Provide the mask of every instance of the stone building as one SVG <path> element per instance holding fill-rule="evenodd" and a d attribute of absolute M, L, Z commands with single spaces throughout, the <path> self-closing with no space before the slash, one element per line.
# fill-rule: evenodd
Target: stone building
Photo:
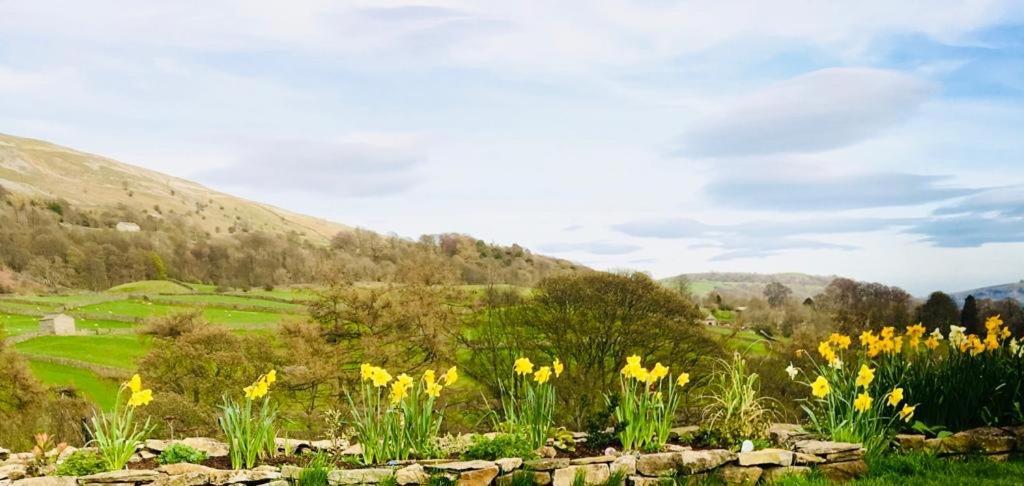
<path fill-rule="evenodd" d="M 76 329 L 75 318 L 62 313 L 56 314 L 48 314 L 41 318 L 39 322 L 39 332 L 42 334 L 65 335 L 76 335 Z"/>

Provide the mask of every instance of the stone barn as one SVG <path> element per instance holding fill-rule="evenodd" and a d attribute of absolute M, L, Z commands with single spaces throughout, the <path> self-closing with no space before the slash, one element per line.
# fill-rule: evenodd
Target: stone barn
<path fill-rule="evenodd" d="M 39 332 L 42 334 L 65 335 L 76 335 L 76 329 L 75 318 L 62 313 L 45 315 L 40 321 L 39 326 Z"/>

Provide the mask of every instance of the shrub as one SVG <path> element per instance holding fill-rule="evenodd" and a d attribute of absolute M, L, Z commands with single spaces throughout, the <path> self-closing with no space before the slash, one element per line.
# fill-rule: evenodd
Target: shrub
<path fill-rule="evenodd" d="M 146 323 L 141 332 L 144 334 L 165 338 L 176 338 L 180 336 L 194 331 L 207 326 L 210 324 L 204 319 L 201 310 L 193 310 L 149 319 Z"/>
<path fill-rule="evenodd" d="M 755 373 L 748 373 L 745 359 L 738 353 L 734 353 L 732 361 L 718 360 L 718 369 L 712 374 L 708 389 L 708 394 L 703 397 L 707 403 L 703 412 L 703 424 L 705 435 L 718 445 L 732 447 L 746 439 L 751 440 L 766 439 L 770 425 L 777 415 L 770 399 L 759 396 L 759 375 Z"/>
<path fill-rule="evenodd" d="M 660 450 L 669 439 L 669 433 L 679 403 L 680 395 L 676 392 L 688 383 L 690 375 L 681 372 L 675 380 L 669 377 L 669 368 L 657 363 L 650 371 L 643 367 L 639 356 L 635 355 L 629 357 L 620 374 L 621 393 L 615 411 L 615 418 L 621 429 L 618 436 L 624 450 L 631 451 L 641 450 L 646 451 Z"/>
<path fill-rule="evenodd" d="M 107 471 L 106 464 L 102 457 L 96 452 L 89 450 L 77 450 L 66 457 L 57 467 L 55 473 L 59 476 L 74 476 L 72 477 L 86 476 Z"/>
<path fill-rule="evenodd" d="M 133 418 L 136 407 L 147 405 L 152 399 L 152 391 L 148 389 L 143 389 L 140 376 L 136 373 L 131 380 L 120 387 L 113 412 L 104 414 L 97 413 L 91 420 L 90 434 L 94 437 L 93 442 L 98 449 L 108 471 L 123 469 L 133 455 L 138 447 L 148 436 L 152 429 L 148 418 L 140 428 Z M 126 403 L 121 405 L 121 396 L 125 391 L 130 394 Z"/>
<path fill-rule="evenodd" d="M 156 461 L 161 464 L 169 464 L 184 463 L 199 464 L 208 458 L 206 453 L 184 444 L 176 443 L 169 446 L 161 452 Z"/>
<path fill-rule="evenodd" d="M 298 480 L 298 484 L 304 486 L 328 486 L 328 477 L 331 465 L 329 457 L 323 453 L 317 453 L 301 471 Z"/>
<path fill-rule="evenodd" d="M 536 449 L 526 436 L 521 434 L 509 433 L 511 434 L 497 434 L 492 437 L 478 435 L 473 437 L 473 442 L 463 455 L 466 460 L 495 460 L 508 457 L 531 458 L 535 456 Z"/>
<path fill-rule="evenodd" d="M 276 381 L 276 371 L 272 370 L 257 379 L 253 384 L 244 388 L 245 398 L 241 403 L 225 397 L 221 417 L 217 420 L 228 441 L 230 460 L 234 469 L 252 469 L 259 459 L 275 455 L 277 451 L 275 422 L 277 414 L 276 408 L 272 405 L 268 394 L 270 386 Z M 252 403 L 260 399 L 260 406 L 254 411 Z"/>
<path fill-rule="evenodd" d="M 546 443 L 553 423 L 555 404 L 555 390 L 551 379 L 552 375 L 557 378 L 563 371 L 563 364 L 556 358 L 550 366 L 543 366 L 534 371 L 534 365 L 528 358 L 522 357 L 515 361 L 513 368 L 514 373 L 512 385 L 502 393 L 501 399 L 504 423 L 498 424 L 499 428 L 503 426 L 513 433 L 523 434 L 534 449 L 541 447 Z"/>
<path fill-rule="evenodd" d="M 361 390 L 358 405 L 350 394 L 346 394 L 358 443 L 362 445 L 362 457 L 364 464 L 373 464 L 386 460 L 407 460 L 412 453 L 423 458 L 437 454 L 434 448 L 442 417 L 432 409 L 443 388 L 457 382 L 458 374 L 455 367 L 450 368 L 442 378 L 444 385 L 437 379 L 433 370 L 428 370 L 419 381 L 404 373 L 393 379 L 389 372 L 383 368 L 364 363 L 360 366 Z M 385 394 L 385 389 L 390 384 L 389 392 Z"/>

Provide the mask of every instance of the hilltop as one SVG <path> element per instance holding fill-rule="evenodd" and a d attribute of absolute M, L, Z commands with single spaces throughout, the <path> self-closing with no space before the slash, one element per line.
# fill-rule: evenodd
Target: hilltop
<path fill-rule="evenodd" d="M 774 281 L 784 284 L 792 290 L 794 298 L 803 299 L 807 297 L 812 297 L 823 291 L 826 286 L 837 276 L 821 276 L 798 273 L 781 273 L 767 274 L 736 272 L 708 272 L 704 273 L 688 273 L 662 279 L 663 283 L 670 285 L 684 279 L 688 282 L 690 291 L 696 295 L 702 297 L 714 291 L 733 298 L 761 297 L 765 286 L 769 283 Z"/>
<path fill-rule="evenodd" d="M 103 209 L 123 205 L 135 208 L 147 216 L 161 218 L 171 214 L 179 215 L 195 226 L 211 234 L 241 230 L 258 231 L 274 234 L 296 233 L 313 242 L 325 243 L 340 231 L 351 230 L 349 226 L 297 213 L 212 190 L 194 182 L 39 140 L 0 134 L 0 187 L 35 199 L 62 200 L 82 209 Z"/>
<path fill-rule="evenodd" d="M 950 294 L 958 304 L 962 306 L 964 301 L 968 295 L 972 295 L 977 299 L 990 299 L 996 301 L 1006 299 L 1014 299 L 1024 305 L 1024 279 L 1015 283 L 1010 283 L 990 286 L 957 292 Z"/>
<path fill-rule="evenodd" d="M 100 290 L 133 281 L 172 279 L 241 288 L 325 282 L 336 279 L 401 282 L 530 285 L 548 275 L 589 270 L 566 260 L 537 255 L 518 245 L 495 245 L 464 234 L 423 235 L 416 240 L 385 235 L 305 215 L 211 190 L 197 183 L 42 141 L 0 134 L 0 293 L 21 290 L 41 291 L 72 288 Z"/>

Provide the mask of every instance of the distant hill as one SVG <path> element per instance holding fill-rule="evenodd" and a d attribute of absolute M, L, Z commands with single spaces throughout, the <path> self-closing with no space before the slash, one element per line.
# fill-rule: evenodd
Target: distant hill
<path fill-rule="evenodd" d="M 8 190 L 38 199 L 62 199 L 79 208 L 111 208 L 121 204 L 138 209 L 148 215 L 157 218 L 172 214 L 184 217 L 188 222 L 212 234 L 244 229 L 275 234 L 298 233 L 313 242 L 326 243 L 339 231 L 352 229 L 345 225 L 289 211 L 265 204 L 247 200 L 209 189 L 197 183 L 43 141 L 0 134 L 0 185 Z"/>
<path fill-rule="evenodd" d="M 710 272 L 708 273 L 690 273 L 662 279 L 663 283 L 671 285 L 683 278 L 689 282 L 691 292 L 698 296 L 705 296 L 714 291 L 727 297 L 738 298 L 747 298 L 757 296 L 762 296 L 765 285 L 773 281 L 784 284 L 792 290 L 794 298 L 802 299 L 816 295 L 822 291 L 836 276 L 819 276 L 800 273 L 781 273 L 769 274 L 730 272 Z"/>
<path fill-rule="evenodd" d="M 1024 279 L 1015 283 L 1010 283 L 999 285 L 988 286 L 949 294 L 962 306 L 964 301 L 968 295 L 972 295 L 977 299 L 984 299 L 1001 300 L 1009 298 L 1024 304 Z"/>

